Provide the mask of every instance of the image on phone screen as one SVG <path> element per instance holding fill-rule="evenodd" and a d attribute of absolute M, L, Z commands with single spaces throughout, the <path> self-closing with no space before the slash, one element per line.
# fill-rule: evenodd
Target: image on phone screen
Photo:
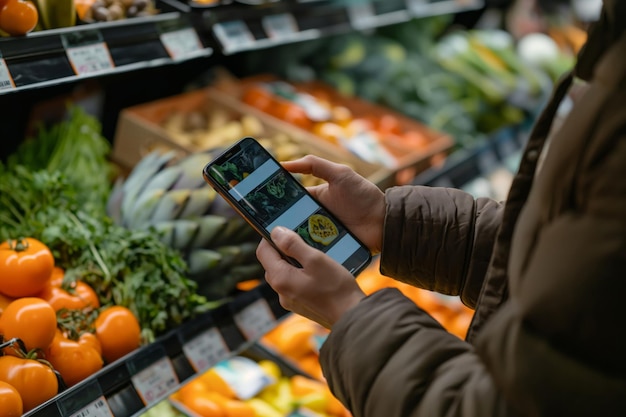
<path fill-rule="evenodd" d="M 268 151 L 252 138 L 243 139 L 206 166 L 204 172 L 205 179 L 236 208 L 257 231 L 267 238 L 274 227 L 279 225 L 295 231 L 307 244 L 324 252 L 355 275 L 369 263 L 371 256 L 368 249 L 361 243 L 330 213 L 315 200 L 297 180 L 276 161 Z"/>

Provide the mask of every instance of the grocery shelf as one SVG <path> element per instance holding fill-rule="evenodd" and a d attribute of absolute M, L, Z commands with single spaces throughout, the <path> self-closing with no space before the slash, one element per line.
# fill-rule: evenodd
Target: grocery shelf
<path fill-rule="evenodd" d="M 418 17 L 461 12 L 482 7 L 484 2 L 480 0 L 410 0 L 294 1 L 278 1 L 255 6 L 234 2 L 213 7 L 193 7 L 183 0 L 160 0 L 155 4 L 164 13 L 115 21 L 83 24 L 72 27 L 34 32 L 22 37 L 9 37 L 0 39 L 0 94 L 8 94 L 35 88 L 40 88 L 85 79 L 162 66 L 213 55 L 216 48 L 225 55 L 267 48 L 283 44 L 305 41 L 354 30 L 365 30 L 406 21 Z"/>
<path fill-rule="evenodd" d="M 7 94 L 29 89 L 38 88 L 89 78 L 98 77 L 151 67 L 168 65 L 187 60 L 212 55 L 214 49 L 201 43 L 188 15 L 177 11 L 173 11 L 147 17 L 141 17 L 111 22 L 99 22 L 64 28 L 34 32 L 22 37 L 0 38 L 0 94 Z"/>
<path fill-rule="evenodd" d="M 277 295 L 264 283 L 254 289 L 236 296 L 232 301 L 192 319 L 149 344 L 106 366 L 100 371 L 27 413 L 23 417 L 135 417 L 164 399 L 193 377 L 207 370 L 219 362 L 248 349 L 265 333 L 273 328 L 288 313 L 279 304 Z"/>
<path fill-rule="evenodd" d="M 475 9 L 483 6 L 483 0 L 381 0 L 365 1 L 354 0 L 349 1 L 283 2 L 277 2 L 262 9 L 253 8 L 239 4 L 207 9 L 200 12 L 198 30 L 202 33 L 212 33 L 213 41 L 218 44 L 225 55 L 266 48 L 282 44 L 297 42 L 357 30 L 364 30 L 404 22 L 413 18 L 460 12 Z"/>

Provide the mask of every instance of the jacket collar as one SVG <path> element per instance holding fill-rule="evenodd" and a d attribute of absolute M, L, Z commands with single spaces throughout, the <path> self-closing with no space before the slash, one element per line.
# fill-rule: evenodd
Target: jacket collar
<path fill-rule="evenodd" d="M 574 70 L 575 75 L 583 80 L 590 81 L 596 64 L 609 46 L 617 40 L 626 27 L 626 1 L 622 0 L 604 0 L 600 17 L 598 21 L 591 25 L 589 29 L 587 42 L 580 52 L 576 66 Z"/>

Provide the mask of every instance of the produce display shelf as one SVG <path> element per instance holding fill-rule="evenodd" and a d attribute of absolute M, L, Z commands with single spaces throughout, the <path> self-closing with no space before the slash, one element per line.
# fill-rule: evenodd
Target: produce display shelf
<path fill-rule="evenodd" d="M 114 21 L 83 24 L 72 27 L 34 32 L 22 37 L 8 37 L 0 39 L 0 95 L 38 88 L 42 88 L 89 78 L 99 77 L 153 67 L 159 67 L 213 55 L 216 49 L 227 55 L 313 39 L 354 30 L 366 30 L 406 21 L 412 18 L 441 14 L 455 13 L 482 7 L 484 2 L 480 0 L 398 0 L 346 2 L 321 1 L 311 2 L 281 1 L 257 6 L 234 3 L 201 9 L 191 7 L 181 0 L 159 0 L 155 3 L 162 14 Z"/>
<path fill-rule="evenodd" d="M 138 70 L 144 68 L 168 65 L 200 57 L 207 57 L 213 55 L 213 48 L 202 43 L 191 21 L 190 16 L 179 11 L 172 11 L 151 16 L 108 22 L 97 22 L 64 28 L 34 32 L 22 37 L 8 37 L 0 39 L 0 94 L 9 94 L 29 89 L 45 87 L 78 80 Z"/>
<path fill-rule="evenodd" d="M 342 2 L 324 1 L 312 3 L 308 2 L 278 2 L 260 9 L 234 3 L 230 5 L 202 10 L 197 27 L 200 33 L 211 38 L 220 48 L 223 54 L 229 55 L 246 51 L 262 49 L 278 45 L 314 39 L 355 30 L 366 30 L 407 21 L 414 18 L 443 14 L 456 13 L 482 7 L 484 2 L 480 0 L 376 0 L 372 1 L 350 1 Z"/>
<path fill-rule="evenodd" d="M 154 342 L 138 349 L 110 364 L 81 382 L 63 391 L 49 401 L 26 413 L 23 417 L 136 417 L 166 398 L 195 376 L 209 369 L 219 362 L 242 352 L 249 348 L 264 334 L 273 328 L 288 312 L 280 306 L 276 293 L 266 284 L 262 284 L 254 289 L 236 296 L 230 301 L 217 308 L 192 319 L 159 338 Z"/>

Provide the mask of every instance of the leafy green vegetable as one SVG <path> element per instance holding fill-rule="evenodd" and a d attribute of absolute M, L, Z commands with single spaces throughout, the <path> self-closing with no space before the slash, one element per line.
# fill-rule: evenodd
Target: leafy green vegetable
<path fill-rule="evenodd" d="M 7 163 L 10 168 L 21 165 L 32 170 L 38 170 L 45 169 L 50 172 L 58 172 L 64 175 L 67 180 L 76 189 L 78 202 L 85 211 L 99 213 L 103 212 L 111 187 L 111 181 L 113 173 L 113 167 L 108 160 L 110 144 L 101 134 L 101 126 L 99 121 L 77 106 L 68 106 L 68 119 L 47 127 L 39 124 L 36 137 L 27 138 L 20 146 L 15 153 L 9 156 Z"/>
<path fill-rule="evenodd" d="M 82 279 L 96 290 L 104 306 L 112 303 L 129 307 L 137 316 L 142 326 L 145 341 L 152 341 L 155 336 L 179 324 L 188 318 L 211 307 L 204 298 L 196 294 L 196 283 L 186 277 L 187 267 L 179 252 L 162 243 L 154 231 L 133 231 L 113 224 L 112 220 L 105 216 L 98 216 L 83 210 L 79 202 L 77 190 L 63 174 L 57 171 L 49 172 L 45 170 L 33 171 L 23 166 L 16 165 L 9 168 L 0 164 L 0 240 L 18 236 L 30 236 L 41 239 L 53 252 L 57 265 L 66 270 L 66 280 Z"/>

